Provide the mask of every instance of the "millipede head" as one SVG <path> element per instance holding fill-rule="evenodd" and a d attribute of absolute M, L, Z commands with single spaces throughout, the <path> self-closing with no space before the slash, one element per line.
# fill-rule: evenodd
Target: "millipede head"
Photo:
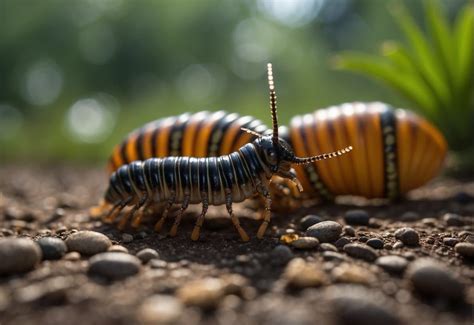
<path fill-rule="evenodd" d="M 307 164 L 340 156 L 351 151 L 353 147 L 349 146 L 343 149 L 332 152 L 309 157 L 297 157 L 289 144 L 278 136 L 278 120 L 277 113 L 276 94 L 272 69 L 272 64 L 268 62 L 267 67 L 268 82 L 270 94 L 270 105 L 273 130 L 272 135 L 265 136 L 253 131 L 246 129 L 241 129 L 257 137 L 255 144 L 259 151 L 261 156 L 272 173 L 289 179 L 295 183 L 300 191 L 302 190 L 301 185 L 297 179 L 294 171 L 291 167 L 291 164 Z"/>

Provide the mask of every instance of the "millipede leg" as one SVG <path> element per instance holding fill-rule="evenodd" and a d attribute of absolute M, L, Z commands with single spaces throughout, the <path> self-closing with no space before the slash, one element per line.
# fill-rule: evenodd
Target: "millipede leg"
<path fill-rule="evenodd" d="M 154 201 L 151 199 L 149 200 L 148 200 L 141 210 L 137 212 L 137 213 L 133 219 L 131 225 L 134 228 L 138 228 L 140 225 L 141 224 L 144 213 L 152 203 Z"/>
<path fill-rule="evenodd" d="M 177 215 L 174 223 L 170 231 L 170 236 L 174 237 L 177 233 L 177 230 L 181 221 L 184 211 L 186 210 L 189 204 L 190 197 L 188 193 L 184 198 L 183 203 Z"/>
<path fill-rule="evenodd" d="M 103 218 L 103 222 L 106 223 L 113 223 L 116 218 L 121 211 L 132 199 L 131 196 L 124 201 L 121 202 L 112 208 L 110 212 Z M 114 209 L 119 208 L 116 210 Z"/>
<path fill-rule="evenodd" d="M 232 199 L 230 195 L 226 195 L 226 207 L 231 218 L 233 224 L 237 230 L 243 241 L 249 241 L 249 237 L 245 231 L 240 225 L 238 217 L 234 215 L 232 208 Z"/>
<path fill-rule="evenodd" d="M 270 194 L 267 191 L 265 195 L 264 193 L 265 201 L 265 208 L 264 213 L 263 220 L 258 230 L 257 234 L 257 238 L 262 239 L 269 223 L 271 218 L 271 204 L 272 202 Z"/>
<path fill-rule="evenodd" d="M 140 200 L 130 211 L 130 212 L 121 219 L 117 227 L 119 230 L 123 230 L 125 227 L 129 219 L 133 217 L 137 210 L 139 210 L 147 200 L 147 195 L 145 194 Z"/>
<path fill-rule="evenodd" d="M 156 232 L 160 232 L 164 223 L 165 220 L 173 204 L 174 204 L 175 196 L 174 196 L 169 199 L 165 208 L 160 218 L 156 224 L 155 223 L 154 229 Z"/>
<path fill-rule="evenodd" d="M 208 208 L 208 201 L 207 194 L 203 194 L 205 195 L 202 195 L 202 211 L 200 215 L 198 217 L 192 232 L 191 238 L 193 241 L 197 241 L 199 239 L 200 235 L 200 231 L 202 227 Z"/>

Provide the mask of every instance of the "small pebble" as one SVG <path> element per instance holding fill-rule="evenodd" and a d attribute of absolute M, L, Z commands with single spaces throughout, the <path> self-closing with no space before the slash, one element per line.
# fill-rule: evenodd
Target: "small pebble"
<path fill-rule="evenodd" d="M 270 252 L 271 263 L 275 265 L 284 265 L 288 263 L 294 256 L 294 255 L 290 248 L 285 245 L 278 245 Z"/>
<path fill-rule="evenodd" d="M 356 233 L 355 229 L 351 226 L 346 225 L 346 226 L 343 227 L 343 231 L 344 235 L 351 237 L 355 237 Z"/>
<path fill-rule="evenodd" d="M 166 268 L 168 264 L 167 262 L 159 259 L 153 259 L 149 261 L 149 263 L 150 267 L 154 269 Z"/>
<path fill-rule="evenodd" d="M 344 255 L 337 252 L 331 251 L 324 251 L 322 254 L 324 260 L 329 261 L 344 261 L 349 259 Z"/>
<path fill-rule="evenodd" d="M 394 249 L 399 249 L 404 247 L 404 246 L 403 242 L 399 241 L 397 241 L 393 246 Z"/>
<path fill-rule="evenodd" d="M 456 227 L 462 226 L 465 224 L 463 218 L 459 215 L 452 213 L 446 213 L 443 217 L 443 219 L 447 226 L 458 226 Z"/>
<path fill-rule="evenodd" d="M 139 272 L 141 265 L 141 261 L 136 257 L 132 255 L 116 252 L 104 252 L 106 253 L 101 253 L 94 256 L 90 259 L 89 273 L 93 275 L 97 275 L 105 277 L 112 280 L 119 280 L 133 275 Z"/>
<path fill-rule="evenodd" d="M 382 249 L 384 246 L 384 241 L 378 238 L 371 238 L 365 243 L 369 246 L 375 249 Z"/>
<path fill-rule="evenodd" d="M 474 244 L 466 242 L 462 242 L 455 245 L 455 251 L 459 254 L 465 257 L 472 258 L 474 258 Z"/>
<path fill-rule="evenodd" d="M 302 230 L 306 230 L 313 225 L 323 221 L 323 220 L 320 216 L 311 214 L 304 217 L 300 220 L 300 226 Z"/>
<path fill-rule="evenodd" d="M 377 253 L 374 249 L 367 245 L 365 244 L 353 243 L 344 246 L 344 251 L 350 256 L 356 258 L 362 259 L 369 262 L 373 262 L 377 257 Z"/>
<path fill-rule="evenodd" d="M 143 264 L 145 264 L 152 259 L 157 259 L 160 257 L 157 251 L 153 249 L 149 248 L 145 248 L 137 253 L 136 256 L 141 260 Z"/>
<path fill-rule="evenodd" d="M 288 286 L 296 288 L 316 287 L 328 283 L 328 280 L 326 274 L 315 266 L 308 263 L 302 258 L 295 258 L 288 264 L 283 274 L 283 278 L 287 280 Z"/>
<path fill-rule="evenodd" d="M 94 255 L 106 251 L 112 244 L 108 237 L 101 233 L 96 232 L 92 231 L 80 231 L 70 235 L 66 240 L 66 244 L 68 247 L 69 251 L 76 251 L 83 255 Z"/>
<path fill-rule="evenodd" d="M 36 242 L 40 247 L 42 251 L 42 255 L 44 260 L 54 260 L 61 259 L 65 255 L 67 251 L 67 247 L 63 240 L 59 238 L 51 237 L 43 237 Z"/>
<path fill-rule="evenodd" d="M 127 233 L 123 233 L 121 237 L 123 242 L 125 243 L 129 243 L 133 241 L 133 235 Z"/>
<path fill-rule="evenodd" d="M 343 263 L 332 270 L 331 273 L 332 278 L 337 282 L 344 283 L 349 283 L 362 284 L 367 285 L 375 282 L 376 278 L 372 272 L 366 268 L 361 267 L 353 264 Z"/>
<path fill-rule="evenodd" d="M 157 294 L 150 297 L 146 298 L 138 310 L 138 318 L 145 324 L 167 324 L 174 323 L 178 320 L 182 313 L 184 308 L 181 302 L 176 298 L 172 296 L 168 295 Z"/>
<path fill-rule="evenodd" d="M 342 237 L 338 239 L 334 244 L 337 248 L 342 248 L 346 245 L 350 243 L 351 243 L 350 239 L 349 239 L 345 237 Z"/>
<path fill-rule="evenodd" d="M 339 223 L 332 221 L 323 221 L 312 226 L 307 229 L 306 235 L 312 237 L 316 237 L 321 242 L 332 242 L 336 241 L 339 237 L 342 231 L 342 227 Z"/>
<path fill-rule="evenodd" d="M 0 239 L 0 275 L 12 274 L 26 272 L 31 270 L 41 261 L 42 255 L 41 249 L 33 240 L 26 238 L 6 238 L 4 239 Z"/>
<path fill-rule="evenodd" d="M 328 243 L 321 243 L 320 246 L 319 246 L 322 251 L 331 251 L 336 252 L 338 251 L 337 247 L 332 244 Z"/>
<path fill-rule="evenodd" d="M 401 217 L 400 218 L 401 221 L 407 222 L 411 222 L 416 221 L 420 219 L 420 215 L 418 213 L 410 211 L 403 213 Z"/>
<path fill-rule="evenodd" d="M 417 232 L 413 229 L 408 227 L 404 227 L 399 229 L 395 231 L 395 237 L 408 246 L 417 246 L 419 243 L 419 236 Z"/>
<path fill-rule="evenodd" d="M 468 204 L 468 203 L 473 201 L 473 197 L 472 197 L 467 193 L 462 191 L 457 193 L 456 193 L 454 197 L 454 200 L 461 204 Z"/>
<path fill-rule="evenodd" d="M 438 220 L 434 218 L 424 218 L 420 221 L 425 225 L 431 227 L 437 226 L 436 225 Z"/>
<path fill-rule="evenodd" d="M 445 237 L 447 238 L 443 238 L 443 244 L 449 246 L 453 247 L 454 246 L 460 241 L 456 238 L 450 237 Z"/>
<path fill-rule="evenodd" d="M 411 263 L 407 270 L 406 275 L 416 291 L 422 295 L 432 297 L 436 297 L 459 302 L 464 299 L 464 284 L 455 276 L 453 272 L 442 264 L 430 258 L 421 258 Z"/>
<path fill-rule="evenodd" d="M 359 209 L 355 210 L 350 210 L 345 213 L 344 218 L 345 222 L 350 225 L 362 225 L 366 226 L 369 225 L 370 217 L 368 213 L 364 210 Z"/>
<path fill-rule="evenodd" d="M 393 248 L 393 246 L 391 244 L 387 243 L 385 244 L 384 245 L 384 249 L 388 250 L 392 250 Z"/>
<path fill-rule="evenodd" d="M 66 260 L 71 261 L 77 261 L 81 259 L 81 255 L 77 252 L 70 252 L 68 253 L 64 256 L 65 261 Z"/>
<path fill-rule="evenodd" d="M 408 261 L 404 258 L 399 256 L 393 255 L 388 255 L 377 258 L 376 262 L 374 263 L 389 273 L 396 274 L 402 274 L 406 268 L 408 264 Z"/>
<path fill-rule="evenodd" d="M 369 238 L 365 236 L 360 236 L 358 240 L 363 243 L 367 242 L 369 239 Z"/>
<path fill-rule="evenodd" d="M 317 238 L 311 237 L 301 237 L 291 243 L 292 246 L 299 249 L 312 249 L 318 246 L 319 245 L 319 241 Z"/>
<path fill-rule="evenodd" d="M 109 252 L 116 252 L 129 253 L 128 249 L 126 247 L 119 245 L 112 245 L 106 250 Z"/>

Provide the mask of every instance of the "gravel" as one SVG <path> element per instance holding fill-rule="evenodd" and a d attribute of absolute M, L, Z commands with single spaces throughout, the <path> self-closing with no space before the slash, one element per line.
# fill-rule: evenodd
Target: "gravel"
<path fill-rule="evenodd" d="M 348 244 L 344 246 L 344 251 L 350 256 L 355 258 L 362 259 L 369 262 L 374 262 L 377 257 L 377 253 L 374 249 L 367 245 L 366 244 L 352 243 L 353 244 Z"/>
<path fill-rule="evenodd" d="M 7 275 L 25 272 L 32 270 L 41 260 L 42 254 L 40 247 L 35 242 L 30 239 L 24 238 L 9 238 L 3 239 L 0 239 L 0 275 Z"/>
<path fill-rule="evenodd" d="M 108 252 L 95 255 L 90 260 L 89 274 L 101 276 L 111 280 L 118 280 L 126 278 L 130 276 L 134 275 L 140 271 L 141 261 L 137 257 L 127 254 L 116 252 Z"/>
<path fill-rule="evenodd" d="M 169 295 L 157 294 L 149 297 L 142 303 L 138 310 L 137 318 L 142 322 L 146 324 L 166 324 L 175 323 L 179 318 L 183 312 L 184 307 L 182 303 L 176 298 Z"/>
<path fill-rule="evenodd" d="M 104 252 L 112 245 L 108 237 L 101 233 L 96 232 L 92 231 L 80 231 L 70 235 L 66 240 L 66 244 L 70 252 L 71 251 L 76 251 L 83 255 L 94 255 L 99 253 Z"/>
<path fill-rule="evenodd" d="M 384 246 L 384 241 L 378 238 L 371 238 L 365 243 L 369 246 L 375 249 L 382 249 Z"/>
<path fill-rule="evenodd" d="M 366 210 L 356 209 L 358 210 L 350 210 L 345 213 L 344 218 L 345 222 L 349 225 L 361 225 L 365 226 L 369 225 L 370 217 Z"/>
<path fill-rule="evenodd" d="M 310 227 L 314 225 L 323 221 L 324 220 L 320 217 L 321 216 L 309 214 L 311 215 L 307 215 L 300 220 L 300 226 L 302 230 L 306 230 Z"/>
<path fill-rule="evenodd" d="M 351 243 L 351 240 L 346 237 L 342 237 L 338 239 L 334 244 L 337 248 L 342 248 L 346 245 Z"/>
<path fill-rule="evenodd" d="M 448 213 L 443 216 L 443 219 L 447 226 L 452 226 L 459 227 L 464 225 L 465 224 L 463 218 L 459 215 L 452 213 Z"/>
<path fill-rule="evenodd" d="M 328 283 L 328 279 L 325 273 L 316 267 L 316 266 L 306 262 L 301 258 L 295 258 L 288 264 L 284 272 L 283 277 L 287 282 L 287 286 L 294 288 L 300 288 L 315 287 L 323 285 Z"/>
<path fill-rule="evenodd" d="M 65 255 L 67 251 L 67 247 L 63 240 L 59 238 L 51 237 L 43 237 L 37 241 L 37 243 L 41 249 L 43 258 L 45 260 L 54 260 L 61 259 Z"/>
<path fill-rule="evenodd" d="M 406 276 L 418 293 L 425 296 L 434 297 L 456 301 L 462 301 L 464 298 L 464 285 L 449 269 L 442 264 L 430 258 L 421 258 L 411 263 L 406 272 Z"/>
<path fill-rule="evenodd" d="M 278 245 L 271 251 L 270 255 L 271 263 L 275 265 L 284 265 L 288 263 L 293 257 L 294 259 L 294 255 L 290 248 L 284 245 Z"/>
<path fill-rule="evenodd" d="M 319 241 L 317 238 L 311 237 L 301 237 L 291 243 L 292 246 L 298 249 L 313 249 L 319 246 Z"/>
<path fill-rule="evenodd" d="M 395 237 L 401 241 L 404 245 L 411 246 L 417 246 L 419 243 L 419 236 L 417 232 L 413 229 L 408 227 L 404 227 L 395 231 Z"/>
<path fill-rule="evenodd" d="M 145 264 L 152 259 L 159 259 L 159 254 L 156 250 L 149 248 L 145 248 L 137 253 L 136 256 L 141 260 L 143 264 Z"/>
<path fill-rule="evenodd" d="M 323 221 L 312 226 L 307 229 L 306 234 L 308 236 L 317 238 L 321 242 L 332 242 L 336 241 L 339 237 L 342 231 L 342 227 L 339 223 L 332 221 Z"/>

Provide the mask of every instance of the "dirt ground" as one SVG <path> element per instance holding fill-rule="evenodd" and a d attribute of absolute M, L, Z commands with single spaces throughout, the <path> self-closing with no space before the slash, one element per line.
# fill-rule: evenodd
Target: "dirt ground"
<path fill-rule="evenodd" d="M 474 324 L 473 261 L 456 253 L 453 247 L 445 244 L 443 238 L 452 237 L 464 242 L 474 239 L 474 180 L 437 179 L 427 186 L 412 192 L 408 198 L 392 204 L 347 197 L 338 199 L 337 203 L 303 207 L 295 212 L 274 214 L 270 229 L 263 241 L 255 238 L 259 223 L 253 220 L 258 214 L 249 203 L 238 206 L 235 213 L 241 217 L 243 226 L 252 237 L 250 242 L 242 243 L 222 208 L 211 207 L 199 241 L 193 242 L 189 239 L 198 207 L 186 214 L 176 238 L 152 232 L 151 221 L 139 230 L 126 229 L 129 238 L 112 226 L 90 218 L 88 211 L 102 196 L 108 180 L 103 169 L 71 166 L 24 166 L 8 165 L 0 167 L 0 237 L 30 237 L 36 240 L 47 235 L 64 239 L 75 231 L 88 229 L 104 233 L 115 243 L 126 247 L 132 255 L 145 248 L 154 248 L 159 254 L 159 258 L 141 267 L 138 273 L 123 280 L 111 281 L 89 274 L 89 257 L 69 258 L 42 262 L 31 272 L 0 277 L 0 324 L 131 324 L 164 322 L 192 324 L 198 323 L 221 324 L 377 324 Z M 351 242 L 361 243 L 375 237 L 384 240 L 384 248 L 376 250 L 378 256 L 391 255 L 403 256 L 410 264 L 423 257 L 431 257 L 447 267 L 464 285 L 465 297 L 454 301 L 435 295 L 428 298 L 417 291 L 406 274 L 391 275 L 374 263 L 348 256 L 340 246 L 334 259 L 320 247 L 302 250 L 290 246 L 291 252 L 274 248 L 282 244 L 279 237 L 286 233 L 304 234 L 299 223 L 302 217 L 312 213 L 346 226 L 343 216 L 350 209 L 365 209 L 372 219 L 368 226 L 353 226 L 356 235 L 342 234 Z M 299 258 L 303 260 L 320 281 L 295 286 L 287 264 Z M 414 247 L 397 245 L 394 233 L 400 227 L 411 227 L 419 234 L 420 244 Z M 457 214 L 464 222 L 460 225 L 448 226 L 443 218 L 447 212 Z M 221 280 L 226 284 L 213 291 L 207 288 L 209 278 Z M 196 300 L 183 298 L 182 287 L 198 291 Z M 164 309 L 154 306 L 154 301 Z"/>

